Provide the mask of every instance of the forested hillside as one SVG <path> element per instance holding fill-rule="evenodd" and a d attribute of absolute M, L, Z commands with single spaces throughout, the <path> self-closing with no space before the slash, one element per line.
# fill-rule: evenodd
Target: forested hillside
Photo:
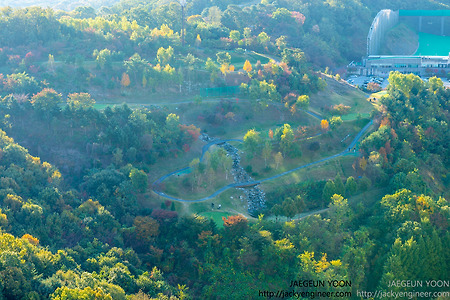
<path fill-rule="evenodd" d="M 426 292 L 431 299 L 446 299 L 450 290 L 437 286 L 426 286 L 425 281 L 447 282 L 450 271 L 449 198 L 449 118 L 450 92 L 436 76 L 423 82 L 418 76 L 391 72 L 387 89 L 372 97 L 341 80 L 340 68 L 364 55 L 367 32 L 376 13 L 383 8 L 450 9 L 445 1 L 266 1 L 256 2 L 188 0 L 182 14 L 180 3 L 127 0 L 88 2 L 54 1 L 22 2 L 44 7 L 1 8 L 0 19 L 0 299 L 263 299 L 277 291 L 340 293 L 342 299 L 362 299 L 360 291 L 412 292 L 411 287 L 392 282 L 411 280 L 425 282 L 418 292 Z M 217 192 L 234 183 L 258 184 L 262 201 L 251 208 L 254 194 L 233 188 Z M 327 284 L 320 289 L 290 284 L 297 280 L 346 283 L 340 287 Z M 279 299 L 288 299 L 294 295 L 284 294 Z"/>
<path fill-rule="evenodd" d="M 19 1 L 9 0 L 0 0 L 0 7 L 4 7 L 8 6 L 15 7 L 21 7 L 21 8 L 33 6 L 39 6 L 45 8 L 59 9 L 61 10 L 70 11 L 75 9 L 79 7 L 83 7 L 87 6 L 92 7 L 96 9 L 100 8 L 104 6 L 110 6 L 116 3 L 120 2 L 120 0 L 23 0 Z"/>

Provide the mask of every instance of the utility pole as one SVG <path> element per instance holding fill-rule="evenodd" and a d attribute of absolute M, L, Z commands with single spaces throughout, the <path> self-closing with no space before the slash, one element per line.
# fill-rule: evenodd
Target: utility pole
<path fill-rule="evenodd" d="M 185 40 L 184 30 L 185 24 L 184 9 L 186 5 L 186 0 L 179 0 L 179 4 L 181 5 L 182 18 L 181 22 L 182 21 L 181 38 L 182 45 L 184 48 Z"/>

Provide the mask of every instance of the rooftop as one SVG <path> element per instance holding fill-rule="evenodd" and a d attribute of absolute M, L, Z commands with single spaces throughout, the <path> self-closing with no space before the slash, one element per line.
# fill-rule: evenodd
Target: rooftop
<path fill-rule="evenodd" d="M 450 10 L 399 10 L 399 16 L 450 16 Z"/>

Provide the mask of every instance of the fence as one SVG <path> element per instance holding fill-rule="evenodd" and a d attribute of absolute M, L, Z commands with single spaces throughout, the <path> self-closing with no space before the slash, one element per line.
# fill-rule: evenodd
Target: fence
<path fill-rule="evenodd" d="M 201 89 L 200 92 L 200 96 L 205 98 L 210 97 L 226 97 L 233 96 L 239 93 L 239 86 L 224 86 L 226 87 L 207 88 Z"/>

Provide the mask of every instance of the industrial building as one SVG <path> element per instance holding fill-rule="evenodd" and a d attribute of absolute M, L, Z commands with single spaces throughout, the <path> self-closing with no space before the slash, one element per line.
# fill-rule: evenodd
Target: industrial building
<path fill-rule="evenodd" d="M 421 76 L 446 76 L 449 71 L 450 73 L 450 56 L 380 56 L 372 55 L 363 59 L 362 66 L 358 68 L 360 72 L 358 74 L 368 76 L 373 75 L 387 77 L 391 71 L 397 71 L 407 74 L 412 73 Z"/>
<path fill-rule="evenodd" d="M 398 11 L 386 10 L 382 10 L 377 15 L 372 22 L 367 39 L 367 56 L 363 58 L 361 63 L 356 63 L 352 62 L 347 68 L 350 73 L 368 76 L 373 75 L 387 77 L 391 71 L 398 71 L 404 73 L 411 73 L 422 76 L 447 76 L 450 70 L 450 36 L 450 16 L 450 10 L 431 11 L 423 10 L 402 10 Z M 437 43 L 427 42 L 428 49 L 425 51 L 418 44 L 415 53 L 405 53 L 405 55 L 381 55 L 380 50 L 384 42 L 387 32 L 400 22 L 406 24 L 421 35 L 428 35 L 439 39 Z M 449 42 L 449 43 L 442 43 L 441 41 Z"/>

